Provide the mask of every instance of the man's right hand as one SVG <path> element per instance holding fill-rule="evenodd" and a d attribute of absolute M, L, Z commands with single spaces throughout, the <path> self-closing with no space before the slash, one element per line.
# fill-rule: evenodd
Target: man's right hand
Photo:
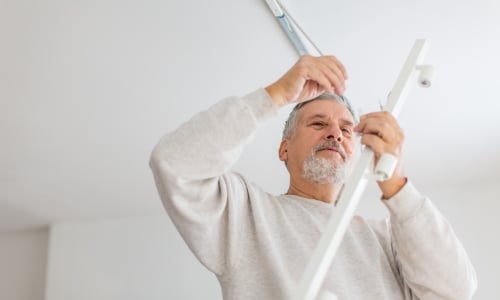
<path fill-rule="evenodd" d="M 347 73 L 345 68 L 341 62 L 334 56 L 325 56 L 315 57 L 304 54 L 295 64 L 291 69 L 275 82 L 267 87 L 266 90 L 278 108 L 290 103 L 298 103 L 312 99 L 326 92 L 342 95 L 345 89 L 345 81 L 347 78 Z"/>

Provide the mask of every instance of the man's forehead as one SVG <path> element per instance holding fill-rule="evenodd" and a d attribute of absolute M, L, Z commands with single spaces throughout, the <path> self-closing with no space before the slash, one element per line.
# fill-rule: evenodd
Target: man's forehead
<path fill-rule="evenodd" d="M 304 120 L 308 119 L 317 118 L 331 118 L 329 117 L 345 119 L 352 123 L 354 122 L 352 115 L 346 106 L 334 99 L 320 99 L 318 100 L 314 100 L 300 108 L 299 113 L 300 119 Z"/>

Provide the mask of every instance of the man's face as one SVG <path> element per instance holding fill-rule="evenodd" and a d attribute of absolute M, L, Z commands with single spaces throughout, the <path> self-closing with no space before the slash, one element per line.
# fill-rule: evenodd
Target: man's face
<path fill-rule="evenodd" d="M 282 141 L 280 148 L 280 159 L 285 162 L 292 178 L 296 179 L 303 179 L 320 183 L 332 183 L 331 176 L 344 166 L 348 164 L 352 158 L 355 141 L 353 129 L 354 125 L 354 121 L 352 115 L 344 105 L 334 100 L 327 99 L 323 99 L 308 103 L 301 108 L 298 113 L 296 127 L 291 137 Z M 326 176 L 329 178 L 328 182 L 320 179 Z"/>

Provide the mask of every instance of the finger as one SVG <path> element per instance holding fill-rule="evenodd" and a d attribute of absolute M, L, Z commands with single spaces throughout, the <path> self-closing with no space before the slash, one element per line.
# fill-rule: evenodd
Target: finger
<path fill-rule="evenodd" d="M 385 119 L 389 120 L 396 121 L 396 120 L 392 114 L 390 112 L 386 111 L 377 111 L 373 112 L 367 113 L 361 116 L 360 119 L 370 119 L 374 118 L 379 119 Z"/>
<path fill-rule="evenodd" d="M 361 116 L 358 125 L 353 129 L 357 132 L 365 132 L 369 126 L 369 132 L 371 127 L 379 123 L 379 127 L 381 126 L 391 128 L 395 128 L 396 130 L 400 130 L 399 124 L 393 116 L 388 112 L 375 112 L 366 114 Z"/>
<path fill-rule="evenodd" d="M 395 153 L 391 153 L 393 152 L 388 150 L 386 146 L 387 145 L 385 141 L 380 137 L 376 135 L 372 134 L 366 134 L 362 136 L 361 141 L 362 144 L 368 146 L 374 153 L 376 159 L 378 159 L 383 153 L 387 153 L 388 152 L 393 154 L 397 154 Z"/>
<path fill-rule="evenodd" d="M 341 62 L 337 58 L 333 56 L 322 57 L 327 61 L 326 67 L 329 69 L 324 72 L 330 79 L 332 84 L 335 88 L 336 92 L 341 95 L 345 92 L 345 81 L 347 78 L 347 73 L 345 68 Z"/>
<path fill-rule="evenodd" d="M 304 64 L 308 67 L 308 71 L 309 75 L 308 79 L 316 81 L 327 91 L 331 93 L 335 93 L 342 94 L 345 89 L 345 68 L 335 57 L 331 56 L 311 57 L 313 56 L 303 56 L 303 60 Z"/>
<path fill-rule="evenodd" d="M 391 140 L 394 131 L 386 122 L 382 122 L 374 120 L 370 122 L 366 122 L 366 124 L 363 129 L 362 134 L 370 134 L 375 135 L 385 140 Z"/>
<path fill-rule="evenodd" d="M 341 81 L 336 74 L 332 72 L 328 66 L 318 58 L 311 58 L 310 67 L 307 73 L 307 79 L 318 83 L 321 87 L 321 88 L 330 93 L 334 93 L 336 89 L 337 90 L 342 90 L 342 85 Z"/>
<path fill-rule="evenodd" d="M 392 149 L 392 151 L 400 152 L 397 150 L 402 147 L 404 139 L 404 134 L 402 130 L 398 127 L 394 127 L 386 122 L 367 122 L 366 124 L 362 125 L 362 127 L 358 132 L 363 136 L 368 135 L 372 135 L 377 137 L 381 139 L 386 145 L 386 149 Z"/>
<path fill-rule="evenodd" d="M 338 94 L 342 95 L 345 90 L 345 85 L 343 75 L 338 73 L 338 71 L 335 71 L 331 68 L 327 68 L 323 71 L 324 75 L 328 80 L 330 84 L 334 91 L 331 92 L 335 92 Z"/>
<path fill-rule="evenodd" d="M 311 80 L 315 82 L 319 85 L 320 89 L 317 90 L 323 90 L 333 94 L 335 87 L 330 80 L 323 72 L 319 71 L 314 71 L 309 78 L 309 80 Z"/>
<path fill-rule="evenodd" d="M 303 88 L 309 88 L 304 94 L 311 95 L 319 94 L 321 92 L 325 92 L 342 94 L 345 88 L 344 83 L 344 76 L 342 72 L 345 68 L 333 57 L 315 57 L 307 55 L 303 55 L 299 60 L 294 68 L 296 73 L 304 78 L 306 82 Z M 320 86 L 317 88 L 316 84 Z"/>
<path fill-rule="evenodd" d="M 333 68 L 341 74 L 342 74 L 342 78 L 345 80 L 349 78 L 348 77 L 347 71 L 345 67 L 335 56 L 331 55 L 330 56 L 326 56 L 326 58 L 333 62 L 332 68 Z"/>

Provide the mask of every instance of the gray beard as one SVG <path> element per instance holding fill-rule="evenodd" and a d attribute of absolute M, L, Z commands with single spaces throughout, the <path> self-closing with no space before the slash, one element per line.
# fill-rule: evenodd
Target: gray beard
<path fill-rule="evenodd" d="M 314 150 L 309 157 L 304 161 L 302 177 L 307 180 L 311 181 L 318 184 L 334 184 L 343 183 L 347 176 L 348 172 L 348 164 L 346 163 L 341 164 L 337 165 L 336 163 L 324 158 L 319 157 L 315 156 Z"/>

